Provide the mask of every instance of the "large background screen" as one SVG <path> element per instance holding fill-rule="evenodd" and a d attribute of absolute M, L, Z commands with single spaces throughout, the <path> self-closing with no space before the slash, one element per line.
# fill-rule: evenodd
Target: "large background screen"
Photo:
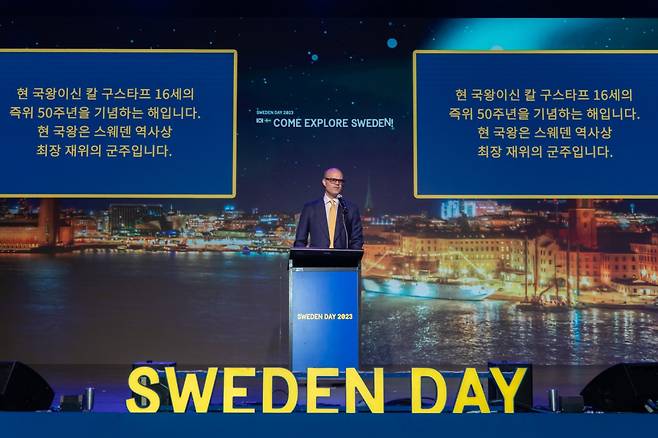
<path fill-rule="evenodd" d="M 541 50 L 658 49 L 658 21 L 643 19 L 524 19 L 338 18 L 143 18 L 19 17 L 1 22 L 0 46 L 13 48 L 234 49 L 238 52 L 236 197 L 232 199 L 51 198 L 19 197 L 0 199 L 0 356 L 37 364 L 126 364 L 141 360 L 172 360 L 181 364 L 288 365 L 288 286 L 287 255 L 303 203 L 322 196 L 322 170 L 338 166 L 346 178 L 344 195 L 358 206 L 364 222 L 365 256 L 362 265 L 361 362 L 404 369 L 413 366 L 483 365 L 486 360 L 530 361 L 538 365 L 607 365 L 618 362 L 654 359 L 657 350 L 658 244 L 658 199 L 600 199 L 584 195 L 575 199 L 418 199 L 414 197 L 413 152 L 413 50 Z M 451 184 L 486 189 L 497 180 L 513 181 L 520 189 L 531 183 L 512 172 L 488 173 L 438 160 L 430 172 L 451 175 Z M 39 170 L 3 159 L 0 166 L 14 175 L 12 185 L 30 187 L 33 180 L 67 178 L 72 175 L 39 175 Z M 132 175 L 101 173 L 75 180 L 81 186 L 132 184 Z M 598 178 L 629 187 L 640 177 L 633 166 L 621 166 Z M 548 172 L 531 176 L 563 188 L 580 177 L 574 173 Z M 194 168 L 170 170 L 161 184 L 185 186 Z M 15 146 L 0 132 L 0 152 Z M 213 166 L 204 161 L 198 169 L 212 179 Z M 656 187 L 641 186 L 637 193 L 658 194 Z M 4 101 L 1 118 L 10 117 Z"/>

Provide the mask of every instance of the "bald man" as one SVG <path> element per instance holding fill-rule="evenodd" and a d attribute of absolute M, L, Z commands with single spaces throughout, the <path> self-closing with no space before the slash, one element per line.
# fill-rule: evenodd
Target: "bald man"
<path fill-rule="evenodd" d="M 297 229 L 294 247 L 299 247 L 349 249 L 363 249 L 363 238 L 361 221 L 358 209 L 356 205 L 346 200 L 341 194 L 344 184 L 343 172 L 335 167 L 325 170 L 322 180 L 324 191 L 323 197 L 305 204 L 302 211 Z"/>

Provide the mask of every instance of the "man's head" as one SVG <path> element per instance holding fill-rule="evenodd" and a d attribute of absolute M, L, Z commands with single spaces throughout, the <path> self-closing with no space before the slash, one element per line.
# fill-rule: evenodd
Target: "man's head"
<path fill-rule="evenodd" d="M 342 191 L 344 182 L 342 170 L 335 168 L 330 168 L 325 170 L 323 180 L 322 178 L 322 183 L 328 196 L 334 199 Z"/>

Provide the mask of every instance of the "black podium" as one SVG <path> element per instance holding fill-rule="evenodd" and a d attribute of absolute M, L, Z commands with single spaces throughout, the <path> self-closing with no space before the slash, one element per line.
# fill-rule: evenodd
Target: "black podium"
<path fill-rule="evenodd" d="M 359 368 L 360 261 L 363 255 L 363 250 L 333 249 L 291 248 L 289 259 L 289 342 L 290 366 L 293 371 L 305 371 L 309 367 L 346 368 Z"/>

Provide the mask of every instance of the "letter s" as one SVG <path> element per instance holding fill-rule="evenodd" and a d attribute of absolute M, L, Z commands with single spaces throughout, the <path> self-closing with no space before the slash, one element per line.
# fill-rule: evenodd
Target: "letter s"
<path fill-rule="evenodd" d="M 159 377 L 156 370 L 152 368 L 143 366 L 144 367 L 139 367 L 132 371 L 129 377 L 129 388 L 138 395 L 146 398 L 149 402 L 148 406 L 143 408 L 138 406 L 134 398 L 126 399 L 126 406 L 129 412 L 134 413 L 153 413 L 157 412 L 160 406 L 160 399 L 158 395 L 155 391 L 140 383 L 140 378 L 145 377 L 147 378 L 149 384 L 155 384 L 159 383 Z"/>

